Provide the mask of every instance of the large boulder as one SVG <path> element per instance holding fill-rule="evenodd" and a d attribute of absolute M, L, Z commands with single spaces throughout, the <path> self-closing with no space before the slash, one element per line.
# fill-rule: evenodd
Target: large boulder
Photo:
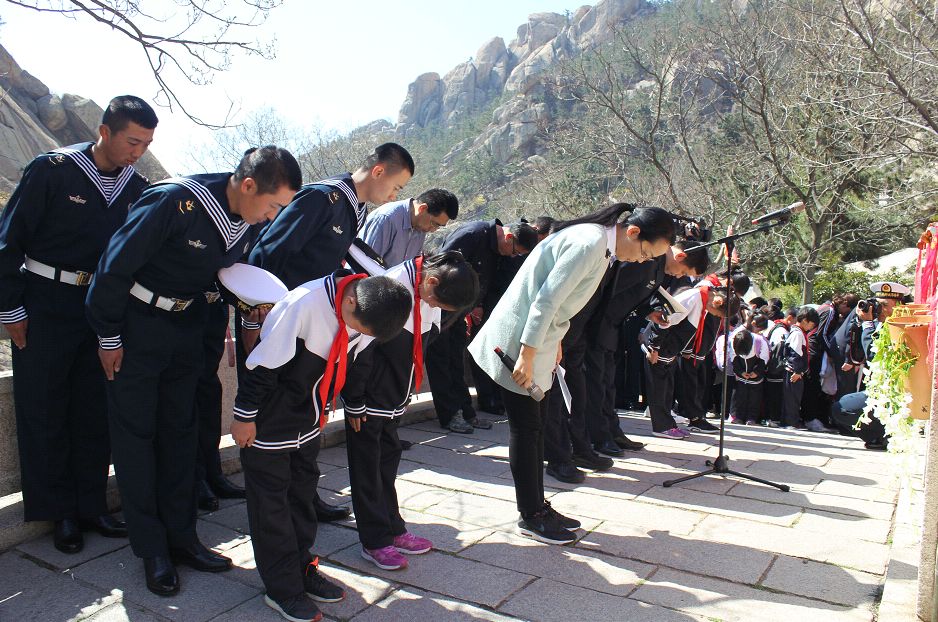
<path fill-rule="evenodd" d="M 438 73 L 430 72 L 421 75 L 409 85 L 407 95 L 399 113 L 398 123 L 406 126 L 411 125 L 426 126 L 429 122 L 438 120 L 442 106 L 444 84 Z"/>
<path fill-rule="evenodd" d="M 475 55 L 476 79 L 476 86 L 483 91 L 501 91 L 508 74 L 509 54 L 503 39 L 499 37 L 494 37 L 481 46 Z"/>
<path fill-rule="evenodd" d="M 445 86 L 442 101 L 442 119 L 449 120 L 456 116 L 470 111 L 481 94 L 477 93 L 476 79 L 477 71 L 474 64 L 467 62 L 459 65 L 448 73 L 443 79 Z"/>
<path fill-rule="evenodd" d="M 37 100 L 38 115 L 44 126 L 50 130 L 56 132 L 64 128 L 68 120 L 67 114 L 61 99 L 58 95 L 53 94 L 49 94 Z"/>
<path fill-rule="evenodd" d="M 10 97 L 6 97 L 6 92 L 0 90 L 0 157 L 0 190 L 11 191 L 21 177 L 23 169 L 37 155 L 51 150 L 57 147 L 56 143 L 40 125 Z"/>

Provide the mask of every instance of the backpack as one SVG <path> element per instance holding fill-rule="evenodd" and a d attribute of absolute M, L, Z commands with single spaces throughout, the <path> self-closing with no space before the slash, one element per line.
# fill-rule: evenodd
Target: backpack
<path fill-rule="evenodd" d="M 770 345 L 770 354 L 769 361 L 766 367 L 766 377 L 776 379 L 785 377 L 785 365 L 786 361 L 785 356 L 786 340 L 782 340 L 773 346 L 770 344 L 775 331 L 780 328 L 785 328 L 777 323 L 768 334 L 767 339 Z"/>

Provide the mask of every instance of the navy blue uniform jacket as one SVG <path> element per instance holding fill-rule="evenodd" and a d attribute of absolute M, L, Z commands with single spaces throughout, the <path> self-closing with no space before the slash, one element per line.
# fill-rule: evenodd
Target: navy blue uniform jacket
<path fill-rule="evenodd" d="M 350 173 L 303 186 L 292 200 L 262 232 L 250 253 L 249 262 L 278 276 L 289 289 L 330 274 L 339 268 L 366 215 L 365 205 L 360 203 Z"/>
<path fill-rule="evenodd" d="M 21 270 L 25 256 L 66 271 L 93 272 L 111 236 L 125 221 L 129 206 L 138 199 L 147 185 L 147 180 L 130 166 L 117 171 L 114 193 L 109 200 L 104 195 L 94 163 L 91 150 L 93 143 L 81 143 L 39 156 L 28 165 L 21 180 L 0 217 L 0 322 L 10 323 L 26 319 L 23 297 L 27 277 Z M 77 295 L 75 313 L 82 314 L 84 288 L 74 288 Z M 49 301 L 60 306 L 63 301 Z"/>
<path fill-rule="evenodd" d="M 205 303 L 204 292 L 213 288 L 218 270 L 234 264 L 247 253 L 253 228 L 230 212 L 225 192 L 231 173 L 195 175 L 159 183 L 147 189 L 130 211 L 127 221 L 112 237 L 102 258 L 86 301 L 87 316 L 101 343 L 101 348 L 114 349 L 121 346 L 120 337 L 130 290 L 135 281 L 160 296 L 195 300 L 196 304 Z M 209 191 L 185 186 L 186 180 L 193 180 Z"/>

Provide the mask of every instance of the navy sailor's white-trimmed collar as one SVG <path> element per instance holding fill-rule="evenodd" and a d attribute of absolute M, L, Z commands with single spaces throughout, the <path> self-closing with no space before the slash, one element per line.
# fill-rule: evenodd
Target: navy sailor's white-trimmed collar
<path fill-rule="evenodd" d="M 112 205 L 113 201 L 120 195 L 126 185 L 135 173 L 135 169 L 129 165 L 121 169 L 110 192 L 107 191 L 102 180 L 102 175 L 93 161 L 84 151 L 70 147 L 62 147 L 51 152 L 67 156 L 81 169 L 101 194 L 108 206 Z"/>
<path fill-rule="evenodd" d="M 191 191 L 202 205 L 218 231 L 228 251 L 232 248 L 250 227 L 248 223 L 242 219 L 236 224 L 232 222 L 226 209 L 222 207 L 216 198 L 207 187 L 192 178 L 184 177 L 177 177 L 160 181 L 153 185 L 175 184 L 183 187 Z"/>

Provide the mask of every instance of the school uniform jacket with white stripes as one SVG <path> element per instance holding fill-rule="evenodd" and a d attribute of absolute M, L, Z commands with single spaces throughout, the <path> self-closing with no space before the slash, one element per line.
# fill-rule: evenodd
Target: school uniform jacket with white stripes
<path fill-rule="evenodd" d="M 686 309 L 686 313 L 674 313 L 669 316 L 669 326 L 662 327 L 650 321 L 647 330 L 647 340 L 650 347 L 658 352 L 658 361 L 665 363 L 673 363 L 679 355 L 693 348 L 693 343 L 703 306 L 701 292 L 697 287 L 682 291 L 674 296 Z M 707 342 L 707 334 L 705 333 L 703 342 Z M 701 350 L 705 354 L 709 347 L 705 350 L 702 346 Z M 712 339 L 717 337 L 714 330 Z M 712 348 L 713 340 L 708 342 Z M 711 317 L 708 313 L 707 318 Z"/>
<path fill-rule="evenodd" d="M 262 232 L 250 253 L 249 262 L 274 274 L 290 289 L 330 274 L 338 269 L 359 229 L 363 226 L 367 212 L 364 203 L 360 203 L 350 173 L 305 185 L 294 196 L 292 200 Z"/>
<path fill-rule="evenodd" d="M 232 173 L 218 173 L 168 179 L 150 186 L 131 208 L 126 222 L 112 237 L 100 262 L 86 301 L 87 316 L 104 350 L 121 347 L 120 334 L 131 289 L 136 282 L 159 296 L 205 302 L 204 292 L 213 288 L 218 270 L 232 265 L 244 256 L 250 246 L 251 236 L 255 229 L 230 211 L 225 191 Z"/>
<path fill-rule="evenodd" d="M 130 165 L 118 170 L 114 176 L 101 175 L 94 163 L 92 152 L 93 143 L 81 143 L 49 152 L 34 159 L 26 168 L 21 180 L 0 216 L 0 322 L 11 323 L 28 318 L 23 299 L 27 279 L 21 268 L 26 257 L 53 267 L 71 272 L 93 272 L 112 235 L 125 222 L 129 206 L 140 197 L 149 182 Z M 82 302 L 76 302 L 75 312 L 83 316 Z M 58 313 L 66 311 L 60 307 L 53 310 Z"/>
<path fill-rule="evenodd" d="M 346 417 L 397 417 L 404 413 L 409 402 L 414 378 L 413 352 L 414 322 L 412 310 L 402 330 L 395 338 L 383 343 L 373 342 L 369 347 L 359 353 L 349 371 L 342 393 Z M 428 342 L 440 331 L 441 311 L 421 300 L 421 331 L 423 338 L 422 346 L 425 353 Z M 415 271 L 414 260 L 409 260 L 388 270 L 385 275 L 398 281 L 405 285 L 413 298 L 415 283 Z"/>
<path fill-rule="evenodd" d="M 755 343 L 750 351 L 745 353 L 735 353 L 732 369 L 738 383 L 749 385 L 761 385 L 764 379 L 766 367 L 766 361 L 756 353 L 757 348 Z M 747 374 L 756 373 L 756 378 L 745 378 L 741 375 L 745 373 Z"/>
<path fill-rule="evenodd" d="M 339 270 L 333 274 L 297 287 L 273 307 L 262 326 L 260 340 L 246 360 L 247 371 L 239 385 L 233 411 L 236 421 L 256 423 L 256 437 L 252 447 L 272 451 L 288 451 L 297 449 L 316 438 L 320 433 L 319 424 L 320 414 L 324 405 L 320 403 L 319 391 L 331 347 L 339 328 L 335 306 L 336 281 L 352 273 L 346 270 Z M 349 334 L 349 351 L 357 345 L 366 348 L 371 339 L 345 327 Z"/>

